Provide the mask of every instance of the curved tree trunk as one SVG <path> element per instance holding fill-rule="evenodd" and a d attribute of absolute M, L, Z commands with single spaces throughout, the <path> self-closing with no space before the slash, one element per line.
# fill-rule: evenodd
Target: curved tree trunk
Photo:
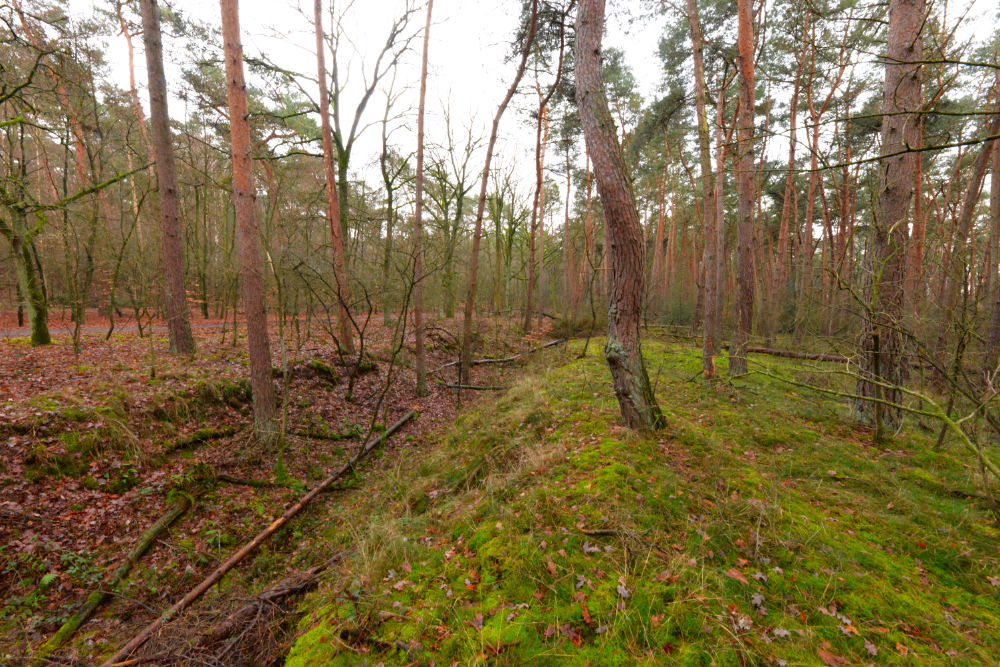
<path fill-rule="evenodd" d="M 241 45 L 238 0 L 220 0 L 224 46 L 224 56 L 230 124 L 233 177 L 233 202 L 236 215 L 243 299 L 246 313 L 254 420 L 257 437 L 264 443 L 272 443 L 277 439 L 276 408 L 272 374 L 271 355 L 261 261 L 258 245 L 258 231 L 255 212 L 252 160 L 247 96 L 243 67 L 243 50 Z"/>
<path fill-rule="evenodd" d="M 605 351 L 624 421 L 629 427 L 642 430 L 661 428 L 663 418 L 651 389 L 641 352 L 640 331 L 644 276 L 644 250 L 638 212 L 605 94 L 601 65 L 601 49 L 605 4 L 604 0 L 580 0 L 578 8 L 576 27 L 576 93 L 584 135 L 594 164 L 594 171 L 605 215 L 609 262 L 611 270 L 610 283 L 609 330 Z"/>
<path fill-rule="evenodd" d="M 165 307 L 170 351 L 179 354 L 193 354 L 195 346 L 190 324 L 188 303 L 186 296 L 183 236 L 178 195 L 178 190 L 169 120 L 165 75 L 163 65 L 158 0 L 140 0 L 140 5 L 147 67 L 153 152 L 155 160 L 160 200 Z"/>

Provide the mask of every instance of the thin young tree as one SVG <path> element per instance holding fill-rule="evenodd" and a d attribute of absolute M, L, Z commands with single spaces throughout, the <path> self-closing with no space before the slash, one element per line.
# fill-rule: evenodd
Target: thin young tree
<path fill-rule="evenodd" d="M 755 178 L 753 152 L 754 108 L 754 50 L 753 17 L 750 0 L 738 0 L 738 37 L 737 44 L 740 85 L 740 104 L 737 125 L 737 165 L 736 184 L 738 199 L 737 251 L 736 260 L 737 286 L 737 321 L 729 356 L 729 375 L 738 375 L 747 373 L 747 346 L 753 321 L 755 277 L 753 256 L 755 187 Z"/>
<path fill-rule="evenodd" d="M 468 384 L 472 359 L 472 321 L 476 296 L 482 227 L 486 203 L 493 154 L 498 136 L 499 124 L 506 109 L 517 90 L 526 68 L 529 55 L 534 41 L 537 28 L 539 7 L 538 0 L 532 0 L 529 18 L 520 61 L 514 78 L 493 119 L 490 138 L 487 147 L 484 167 L 481 176 L 480 190 L 473 233 L 467 294 L 464 307 L 463 328 L 460 361 L 460 384 Z"/>
<path fill-rule="evenodd" d="M 698 13 L 697 0 L 687 0 L 687 9 L 691 41 L 694 70 L 694 87 L 697 121 L 702 202 L 700 207 L 704 233 L 704 256 L 699 276 L 702 282 L 704 320 L 702 332 L 703 338 L 703 376 L 707 381 L 715 377 L 714 357 L 716 344 L 715 337 L 718 316 L 716 267 L 718 250 L 717 245 L 715 194 L 715 181 L 711 161 L 711 141 L 709 127 L 703 53 L 703 40 Z"/>
<path fill-rule="evenodd" d="M 416 378 L 416 393 L 420 396 L 427 395 L 424 336 L 422 307 L 423 303 L 423 260 L 422 237 L 423 189 L 425 109 L 430 28 L 432 19 L 433 0 L 428 0 L 424 34 L 418 112 L 415 190 L 414 232 L 413 317 L 415 332 L 416 358 L 415 362 Z"/>
<path fill-rule="evenodd" d="M 921 107 L 921 67 L 926 0 L 890 0 L 887 52 L 883 98 L 882 153 L 875 196 L 871 247 L 865 265 L 866 289 L 859 360 L 861 375 L 857 384 L 858 399 L 854 401 L 853 409 L 858 420 L 875 426 L 896 429 L 902 418 L 901 410 L 879 403 L 878 399 L 899 405 L 903 393 L 897 389 L 885 389 L 879 385 L 902 386 L 907 374 L 902 320 L 904 305 L 905 264 L 908 233 L 906 221 L 914 188 L 914 172 L 919 154 L 907 149 L 918 144 L 918 125 L 914 120 Z"/>
<path fill-rule="evenodd" d="M 323 159 L 326 188 L 327 207 L 326 211 L 329 224 L 332 250 L 336 297 L 338 304 L 338 324 L 339 344 L 343 352 L 349 357 L 354 356 L 354 346 L 351 317 L 348 310 L 350 295 L 347 279 L 344 244 L 334 163 L 333 133 L 330 118 L 330 107 L 325 58 L 325 43 L 322 20 L 322 0 L 314 0 L 314 18 L 317 60 L 317 73 L 319 89 L 319 110 L 321 118 Z"/>
<path fill-rule="evenodd" d="M 272 367 L 261 258 L 258 247 L 258 231 L 256 219 L 248 104 L 243 65 L 243 50 L 241 42 L 238 0 L 220 0 L 224 57 L 229 114 L 232 161 L 232 194 L 237 224 L 242 293 L 246 313 L 254 420 L 257 437 L 265 444 L 273 444 L 277 439 L 275 394 L 272 379 Z"/>
<path fill-rule="evenodd" d="M 157 0 L 140 0 L 140 4 L 148 79 L 152 149 L 155 161 L 159 193 L 164 281 L 164 300 L 170 351 L 177 354 L 191 354 L 195 352 L 195 345 L 190 324 L 188 303 L 186 295 L 184 245 L 168 107 L 166 82 L 163 64 L 159 10 Z"/>
<path fill-rule="evenodd" d="M 627 426 L 639 430 L 657 429 L 663 426 L 663 418 L 652 391 L 642 356 L 640 337 L 641 311 L 643 302 L 645 253 L 638 212 L 604 88 L 601 63 L 601 48 L 605 8 L 605 0 L 579 0 L 576 24 L 576 94 L 584 136 L 589 150 L 605 215 L 611 273 L 610 282 L 609 328 L 605 351 L 623 418 Z"/>

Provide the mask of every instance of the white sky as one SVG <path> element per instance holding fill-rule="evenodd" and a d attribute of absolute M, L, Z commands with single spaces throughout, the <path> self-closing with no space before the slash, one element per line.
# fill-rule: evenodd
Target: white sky
<path fill-rule="evenodd" d="M 436 0 L 431 36 L 427 107 L 427 144 L 445 143 L 443 108 L 450 103 L 454 131 L 460 134 L 471 122 L 485 145 L 493 115 L 512 78 L 515 63 L 504 61 L 519 18 L 520 0 Z M 239 0 L 244 47 L 248 55 L 266 53 L 269 59 L 288 69 L 315 77 L 314 33 L 311 20 L 313 0 Z M 629 23 L 626 10 L 640 8 L 635 1 L 609 1 L 605 45 L 622 48 L 642 93 L 649 100 L 661 81 L 657 46 L 666 18 L 655 17 Z M 360 63 L 370 64 L 382 45 L 392 20 L 399 13 L 403 0 L 323 0 L 326 9 L 331 1 L 339 8 L 351 5 L 345 20 L 350 39 L 360 52 L 352 56 L 353 67 L 344 95 L 342 122 L 349 124 L 359 95 Z M 522 182 L 533 182 L 534 130 L 527 111 L 535 106 L 531 68 L 522 82 L 522 95 L 510 106 L 501 127 L 497 161 L 518 164 Z M 398 108 L 411 110 L 391 139 L 405 155 L 415 148 L 415 121 L 421 42 L 419 35 L 396 75 L 397 87 L 407 86 Z M 380 187 L 380 178 L 373 164 L 380 150 L 380 127 L 370 127 L 358 142 L 352 160 L 352 178 L 363 178 L 373 187 Z M 958 38 L 973 37 L 979 29 L 995 30 L 996 0 L 950 0 L 949 17 L 957 17 L 971 2 L 971 10 Z M 219 25 L 218 0 L 171 0 L 172 6 L 192 17 Z M 117 35 L 107 42 L 114 81 L 124 89 L 128 84 L 125 39 Z M 179 69 L 169 61 L 186 57 L 176 39 L 164 35 L 169 89 L 176 90 Z M 384 93 L 375 93 L 361 124 L 380 121 L 384 105 Z M 145 68 L 140 39 L 135 39 L 137 78 L 145 104 Z M 68 0 L 75 13 L 88 13 L 94 5 L 108 7 L 108 0 Z M 422 10 L 412 20 L 410 31 L 421 31 L 425 18 Z M 171 106 L 172 115 L 180 116 L 184 109 L 176 97 Z M 477 170 L 482 162 L 481 153 L 473 161 Z M 341 69 L 347 67 L 347 56 L 342 56 Z M 327 15 L 325 29 L 332 29 Z"/>
<path fill-rule="evenodd" d="M 441 144 L 445 142 L 444 108 L 450 104 L 454 134 L 459 134 L 471 123 L 485 144 L 495 111 L 513 76 L 516 63 L 505 61 L 519 18 L 520 0 L 435 0 L 431 37 L 427 105 L 427 144 Z M 268 58 L 287 69 L 316 76 L 311 0 L 239 0 L 244 49 L 248 55 L 267 54 Z M 360 52 L 352 56 L 353 70 L 344 94 L 342 122 L 349 124 L 359 96 L 360 63 L 370 64 L 384 43 L 389 26 L 403 4 L 402 0 L 356 0 L 346 15 L 351 39 Z M 531 67 L 522 82 L 521 93 L 504 115 L 495 161 L 518 164 L 526 182 L 533 181 L 534 131 L 526 111 L 535 105 Z M 623 47 L 645 94 L 652 94 L 659 82 L 659 63 L 655 54 L 661 27 L 653 21 L 627 27 L 619 18 L 621 13 L 609 8 L 607 45 Z M 412 113 L 390 139 L 406 155 L 415 149 L 415 122 L 422 42 L 419 35 L 396 75 L 397 87 L 407 87 L 397 108 Z M 364 177 L 374 188 L 380 184 L 380 176 L 373 166 L 380 150 L 380 127 L 372 126 L 360 137 L 352 159 L 353 178 Z M 127 52 L 124 37 L 114 35 L 106 44 L 114 84 L 128 89 Z M 216 25 L 220 23 L 218 0 L 172 0 L 171 5 L 188 16 Z M 170 61 L 185 57 L 177 40 L 163 34 L 169 90 L 177 91 L 179 68 Z M 135 39 L 136 74 L 141 100 L 146 104 L 144 55 L 140 38 Z M 384 92 L 377 92 L 370 102 L 362 124 L 380 122 L 385 102 Z M 105 0 L 68 0 L 74 14 L 89 14 L 94 6 L 107 6 Z M 421 10 L 412 20 L 411 31 L 422 31 L 426 15 Z M 176 118 L 183 114 L 183 104 L 172 95 L 171 112 Z M 331 29 L 328 13 L 323 20 L 326 31 Z M 481 166 L 482 150 L 473 163 Z M 345 0 L 335 0 L 339 12 Z M 341 68 L 346 67 L 347 57 L 342 55 Z"/>

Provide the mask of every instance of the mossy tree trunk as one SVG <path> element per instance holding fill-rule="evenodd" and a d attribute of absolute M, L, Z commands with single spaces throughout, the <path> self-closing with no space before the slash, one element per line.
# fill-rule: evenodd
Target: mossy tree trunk
<path fill-rule="evenodd" d="M 641 353 L 640 330 L 644 285 L 645 252 L 637 208 L 605 93 L 601 64 L 601 50 L 605 5 L 604 0 L 580 0 L 576 24 L 576 93 L 582 126 L 590 155 L 606 220 L 606 235 L 609 248 L 610 279 L 609 329 L 605 352 L 624 421 L 629 427 L 640 430 L 656 429 L 663 425 L 663 417 L 653 395 Z"/>
<path fill-rule="evenodd" d="M 11 244 L 18 289 L 23 297 L 27 312 L 29 325 L 31 330 L 31 345 L 36 346 L 49 345 L 51 341 L 47 318 L 47 300 L 30 251 L 30 238 L 27 233 L 26 219 L 23 213 L 15 212 L 14 221 L 10 226 L 4 220 L 0 220 L 0 231 Z"/>

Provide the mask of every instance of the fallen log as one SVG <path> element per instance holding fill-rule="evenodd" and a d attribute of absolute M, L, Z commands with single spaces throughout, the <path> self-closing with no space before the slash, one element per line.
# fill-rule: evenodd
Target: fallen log
<path fill-rule="evenodd" d="M 109 667 L 130 657 L 133 652 L 140 647 L 167 623 L 180 614 L 209 590 L 227 573 L 276 532 L 335 481 L 353 469 L 355 465 L 409 421 L 417 415 L 417 410 L 411 410 L 399 420 L 387 428 L 384 433 L 371 438 L 360 451 L 338 470 L 329 476 L 289 508 L 266 528 L 229 558 L 186 595 L 148 625 L 112 656 L 102 663 L 102 667 Z"/>
<path fill-rule="evenodd" d="M 850 359 L 843 355 L 835 354 L 813 353 L 809 353 L 753 346 L 746 346 L 746 352 L 751 353 L 792 359 L 839 363 L 847 363 Z M 728 350 L 730 346 L 725 344 L 721 347 Z"/>
<path fill-rule="evenodd" d="M 166 529 L 190 508 L 191 500 L 183 495 L 146 531 L 109 578 L 102 586 L 102 590 L 93 592 L 88 596 L 83 605 L 34 655 L 31 664 L 35 667 L 47 664 L 50 656 L 71 638 L 109 596 L 111 591 L 125 579 L 133 567 Z"/>
<path fill-rule="evenodd" d="M 504 358 L 486 358 L 472 361 L 471 365 L 475 366 L 479 365 L 511 363 L 524 357 L 566 342 L 565 338 L 552 341 L 536 348 L 530 349 L 512 356 Z M 433 370 L 433 374 L 439 372 L 447 368 L 456 366 L 461 363 L 460 360 L 447 363 Z"/>

